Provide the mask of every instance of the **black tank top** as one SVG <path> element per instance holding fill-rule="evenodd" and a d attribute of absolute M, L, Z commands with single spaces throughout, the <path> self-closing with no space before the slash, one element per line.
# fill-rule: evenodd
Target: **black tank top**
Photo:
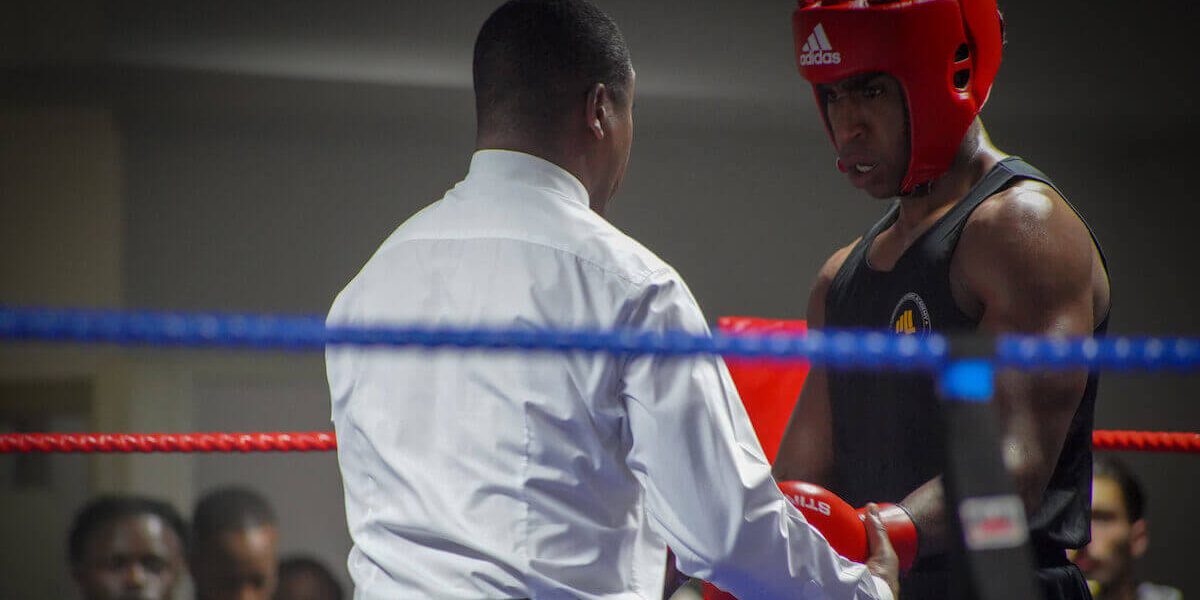
<path fill-rule="evenodd" d="M 895 203 L 880 221 L 867 232 L 837 273 L 826 296 L 825 323 L 830 328 L 882 328 L 902 334 L 974 332 L 980 322 L 958 310 L 950 286 L 950 262 L 969 215 L 987 198 L 1023 179 L 1040 181 L 1062 193 L 1045 175 L 1015 156 L 1002 160 L 956 205 L 904 252 L 890 272 L 874 270 L 866 257 L 875 237 L 896 221 L 900 202 Z M 896 502 L 943 471 L 941 418 L 933 379 L 930 375 L 894 372 L 830 371 L 828 376 L 834 440 L 833 491 L 856 507 L 870 501 Z M 1091 440 L 1098 377 L 1091 373 L 1039 510 L 1030 519 L 1031 537 L 1040 565 L 1056 562 L 1064 549 L 1085 546 L 1090 535 Z M 937 557 L 919 562 L 906 580 L 906 586 L 923 571 L 945 571 L 945 561 Z M 1109 322 L 1107 314 L 1094 333 L 1103 335 Z M 918 597 L 905 591 L 905 597 Z"/>

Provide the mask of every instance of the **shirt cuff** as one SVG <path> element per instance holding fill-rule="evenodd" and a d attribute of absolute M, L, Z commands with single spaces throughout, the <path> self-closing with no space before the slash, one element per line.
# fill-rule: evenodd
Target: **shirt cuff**
<path fill-rule="evenodd" d="M 872 574 L 871 576 L 876 588 L 878 592 L 877 596 L 878 600 L 896 600 L 892 594 L 891 589 L 887 582 L 883 579 Z"/>

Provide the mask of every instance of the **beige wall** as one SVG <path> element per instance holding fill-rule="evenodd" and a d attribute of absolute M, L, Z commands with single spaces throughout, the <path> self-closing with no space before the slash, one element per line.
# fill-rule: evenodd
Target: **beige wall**
<path fill-rule="evenodd" d="M 0 302 L 21 305 L 121 307 L 123 303 L 122 251 L 124 245 L 122 151 L 121 137 L 110 110 L 94 108 L 7 109 L 0 113 L 0 197 L 4 218 L 0 218 Z M 35 422 L 50 428 L 102 431 L 188 431 L 191 418 L 184 372 L 117 350 L 97 347 L 59 348 L 27 346 L 0 346 L 0 380 L 8 391 L 0 399 L 11 423 L 21 420 L 20 414 L 46 413 Z M 186 507 L 191 498 L 191 459 L 186 457 L 54 455 L 40 463 L 50 475 L 33 485 L 6 478 L 0 500 L 0 540 L 24 540 L 21 553 L 6 545 L 0 557 L 0 598 L 62 597 L 70 591 L 61 560 L 70 515 L 92 494 L 103 492 L 134 492 L 154 494 Z M 64 382 L 82 383 L 65 389 Z"/>
<path fill-rule="evenodd" d="M 119 305 L 122 297 L 121 252 L 122 248 L 122 182 L 120 168 L 120 139 L 110 110 L 85 108 L 17 108 L 0 111 L 0 196 L 4 217 L 0 222 L 0 297 L 10 303 Z"/>
<path fill-rule="evenodd" d="M 0 220 L 0 300 L 16 304 L 65 305 L 86 304 L 120 306 L 121 296 L 121 214 L 118 134 L 109 111 L 91 109 L 9 109 L 0 114 L 0 196 L 4 218 Z M 71 456 L 49 458 L 40 465 L 51 471 L 49 478 L 31 485 L 7 478 L 0 504 L 0 536 L 7 540 L 24 540 L 21 553 L 9 546 L 0 556 L 0 595 L 7 597 L 55 597 L 68 592 L 61 561 L 46 559 L 62 557 L 68 516 L 98 483 L 110 484 L 117 474 L 112 461 Z M 87 428 L 117 421 L 114 407 L 98 398 L 119 399 L 114 389 L 121 362 L 111 353 L 6 346 L 0 349 L 0 372 L 9 392 L 0 399 L 9 411 L 28 414 L 47 409 L 45 424 L 68 422 Z M 83 485 L 55 476 L 63 471 L 94 480 Z M 56 397 L 55 390 L 72 381 L 83 384 L 68 388 L 70 397 Z"/>

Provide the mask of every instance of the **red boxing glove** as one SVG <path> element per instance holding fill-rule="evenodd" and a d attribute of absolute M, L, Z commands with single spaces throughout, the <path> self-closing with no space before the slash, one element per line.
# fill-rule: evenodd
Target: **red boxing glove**
<path fill-rule="evenodd" d="M 799 509 L 809 523 L 819 530 L 834 550 L 846 558 L 863 564 L 868 558 L 868 544 L 864 521 L 855 509 L 836 495 L 817 485 L 798 481 L 785 481 L 778 484 L 780 489 L 790 502 Z"/>
<path fill-rule="evenodd" d="M 909 513 L 900 505 L 889 503 L 877 503 L 880 518 L 886 529 L 888 537 L 898 557 L 902 572 L 908 571 L 916 560 L 919 547 L 919 538 L 917 528 Z M 860 517 L 865 522 L 868 509 L 864 506 L 856 510 Z"/>
<path fill-rule="evenodd" d="M 840 555 L 855 562 L 864 563 L 868 557 L 868 546 L 865 523 L 855 509 L 836 495 L 817 485 L 799 481 L 785 481 L 778 484 L 782 493 L 824 537 L 831 547 Z M 703 596 L 704 600 L 738 600 L 733 596 L 705 581 Z"/>

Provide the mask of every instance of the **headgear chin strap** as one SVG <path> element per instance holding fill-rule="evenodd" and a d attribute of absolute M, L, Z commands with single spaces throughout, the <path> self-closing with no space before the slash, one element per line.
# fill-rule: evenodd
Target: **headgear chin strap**
<path fill-rule="evenodd" d="M 797 62 L 801 75 L 815 87 L 861 74 L 883 72 L 897 79 L 905 92 L 910 122 L 911 159 L 900 191 L 904 195 L 944 174 L 951 166 L 965 134 L 986 101 L 1001 62 L 1002 26 L 996 0 L 902 0 L 887 2 L 876 0 L 801 0 L 792 18 Z M 817 95 L 817 102 L 828 131 L 829 125 L 823 100 Z"/>

